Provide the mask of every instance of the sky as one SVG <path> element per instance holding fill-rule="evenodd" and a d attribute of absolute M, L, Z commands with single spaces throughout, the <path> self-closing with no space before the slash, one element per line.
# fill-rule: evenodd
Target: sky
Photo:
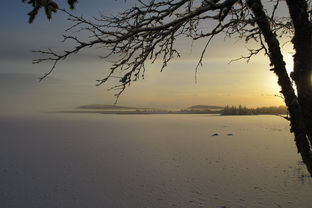
<path fill-rule="evenodd" d="M 38 78 L 48 71 L 51 64 L 32 64 L 33 59 L 38 58 L 38 54 L 33 54 L 32 50 L 51 48 L 56 50 L 64 46 L 61 42 L 64 30 L 71 25 L 64 14 L 56 13 L 50 22 L 43 15 L 43 10 L 32 25 L 27 23 L 27 13 L 32 9 L 27 4 L 23 4 L 19 1 L 6 1 L 1 3 L 0 14 L 1 41 L 0 56 L 0 114 L 6 114 L 32 112 L 40 112 L 69 109 L 86 104 L 113 104 L 115 100 L 113 93 L 107 90 L 112 83 L 95 87 L 96 80 L 104 77 L 109 67 L 108 63 L 98 58 L 101 54 L 101 50 L 89 52 L 85 51 L 78 55 L 60 63 L 49 77 L 41 82 L 38 82 Z M 144 80 L 140 80 L 131 85 L 120 97 L 118 104 L 122 106 L 167 108 L 174 109 L 186 108 L 192 105 L 245 105 L 251 107 L 263 106 L 282 105 L 284 100 L 274 95 L 279 94 L 279 88 L 276 83 L 277 79 L 269 69 L 269 63 L 267 57 L 261 55 L 251 60 L 249 64 L 244 61 L 240 61 L 229 64 L 230 60 L 238 58 L 242 55 L 247 54 L 247 46 L 241 41 L 237 39 L 232 40 L 221 37 L 216 39 L 209 47 L 204 59 L 203 67 L 199 68 L 197 76 L 197 82 L 195 82 L 195 70 L 202 47 L 203 42 L 195 43 L 188 41 L 180 41 L 181 49 L 181 58 L 173 60 L 162 73 L 160 63 L 148 65 Z M 135 0 L 126 1 L 102 0 L 84 1 L 80 0 L 74 13 L 89 18 L 96 16 L 100 13 L 107 15 L 113 15 L 131 5 Z M 291 66 L 291 49 L 287 45 L 284 49 L 286 62 Z M 60 7 L 67 7 L 63 2 Z"/>

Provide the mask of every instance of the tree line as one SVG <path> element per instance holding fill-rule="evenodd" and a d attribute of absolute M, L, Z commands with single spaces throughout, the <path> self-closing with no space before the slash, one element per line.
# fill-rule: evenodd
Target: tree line
<path fill-rule="evenodd" d="M 238 106 L 234 106 L 226 105 L 222 111 L 221 112 L 222 115 L 259 115 L 263 114 L 278 115 L 285 115 L 287 114 L 287 110 L 286 106 L 278 106 L 262 107 L 252 108 L 248 108 L 245 106 L 240 105 Z"/>

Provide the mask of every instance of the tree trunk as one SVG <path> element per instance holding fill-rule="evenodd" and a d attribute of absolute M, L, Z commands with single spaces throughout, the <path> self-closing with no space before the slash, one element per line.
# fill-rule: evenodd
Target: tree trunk
<path fill-rule="evenodd" d="M 289 10 L 290 15 L 294 26 L 295 32 L 292 42 L 293 42 L 295 51 L 294 60 L 294 67 L 292 75 L 292 79 L 294 80 L 297 87 L 298 100 L 303 112 L 305 125 L 306 125 L 307 133 L 311 145 L 312 143 L 312 26 L 309 20 L 308 9 L 306 0 L 286 0 Z"/>
<path fill-rule="evenodd" d="M 310 146 L 307 136 L 307 130 L 304 117 L 303 110 L 296 95 L 294 90 L 290 79 L 287 73 L 284 60 L 281 52 L 278 39 L 276 38 L 276 34 L 273 33 L 271 29 L 270 24 L 264 11 L 263 6 L 260 0 L 247 0 L 248 7 L 251 9 L 255 17 L 255 20 L 268 46 L 269 56 L 271 64 L 274 68 L 272 69 L 278 78 L 278 83 L 281 87 L 281 91 L 285 99 L 285 103 L 289 111 L 290 117 L 291 132 L 294 132 L 295 138 L 296 143 L 298 151 L 301 155 L 304 162 L 307 166 L 308 170 L 312 177 L 312 158 Z"/>

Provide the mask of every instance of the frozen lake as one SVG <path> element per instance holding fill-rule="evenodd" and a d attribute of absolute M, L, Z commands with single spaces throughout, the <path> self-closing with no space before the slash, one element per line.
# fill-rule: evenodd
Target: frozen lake
<path fill-rule="evenodd" d="M 0 208 L 7 208 L 158 208 L 197 208 L 201 207 L 210 208 L 310 208 L 312 203 L 312 182 L 296 151 L 293 137 L 289 132 L 289 125 L 286 120 L 276 116 L 226 116 L 204 115 L 111 115 L 89 114 L 45 114 L 36 116 L 14 117 L 0 117 Z"/>

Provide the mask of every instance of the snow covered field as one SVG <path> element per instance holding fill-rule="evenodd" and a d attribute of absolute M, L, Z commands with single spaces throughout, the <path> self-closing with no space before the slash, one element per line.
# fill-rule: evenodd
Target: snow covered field
<path fill-rule="evenodd" d="M 79 114 L 45 114 L 36 116 L 14 117 L 0 117 L 0 208 L 154 208 L 167 208 L 171 207 L 184 208 L 280 208 L 310 208 L 312 203 L 312 181 L 298 155 L 286 120 L 276 116 L 227 116 L 205 115 L 123 115 Z"/>

